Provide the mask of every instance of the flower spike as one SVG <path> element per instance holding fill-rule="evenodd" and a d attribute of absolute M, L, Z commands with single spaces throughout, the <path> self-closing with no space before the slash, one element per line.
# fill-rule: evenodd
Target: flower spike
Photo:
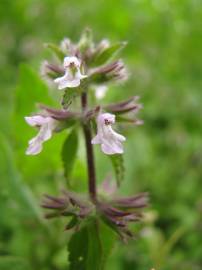
<path fill-rule="evenodd" d="M 28 155 L 37 155 L 42 151 L 43 143 L 51 138 L 53 134 L 68 130 L 66 139 L 62 149 L 62 157 L 64 165 L 64 175 L 68 181 L 71 180 L 70 172 L 78 155 L 78 126 L 82 126 L 86 152 L 86 163 L 88 179 L 88 194 L 77 194 L 71 191 L 63 190 L 60 196 L 45 195 L 41 205 L 46 211 L 45 218 L 59 218 L 67 220 L 65 230 L 73 229 L 74 233 L 68 246 L 70 258 L 70 265 L 79 262 L 77 269 L 86 261 L 84 253 L 71 257 L 75 248 L 73 244 L 75 239 L 87 239 L 95 234 L 101 235 L 102 231 L 97 226 L 97 222 L 102 221 L 121 237 L 125 242 L 134 236 L 129 226 L 133 222 L 140 221 L 143 216 L 143 210 L 148 204 L 148 193 L 119 197 L 116 191 L 124 175 L 123 154 L 124 150 L 123 142 L 127 139 L 112 128 L 115 122 L 138 125 L 143 123 L 136 117 L 142 106 L 138 101 L 138 96 L 134 96 L 129 99 L 110 104 L 101 101 L 109 90 L 113 90 L 110 83 L 121 83 L 128 78 L 128 72 L 124 62 L 116 56 L 127 43 L 121 42 L 112 44 L 106 39 L 94 43 L 90 29 L 86 29 L 76 44 L 66 37 L 59 45 L 49 43 L 47 46 L 57 58 L 52 61 L 43 61 L 40 71 L 43 79 L 47 81 L 49 85 L 60 90 L 64 90 L 62 96 L 62 101 L 54 108 L 39 103 L 40 113 L 24 118 L 29 125 L 38 129 L 38 134 L 30 140 L 26 153 Z M 93 144 L 100 144 L 101 151 L 110 157 L 115 174 L 116 181 L 110 182 L 109 177 L 105 180 L 100 189 L 97 185 L 96 168 L 94 159 Z M 95 120 L 97 127 L 97 133 L 92 137 L 94 125 Z M 52 97 L 58 101 L 59 93 Z M 79 97 L 81 102 L 76 102 Z M 81 229 L 81 234 L 76 233 Z M 105 244 L 102 240 L 99 244 Z"/>

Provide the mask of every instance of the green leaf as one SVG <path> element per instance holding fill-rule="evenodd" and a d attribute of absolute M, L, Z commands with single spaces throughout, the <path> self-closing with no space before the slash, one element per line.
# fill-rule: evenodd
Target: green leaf
<path fill-rule="evenodd" d="M 44 225 L 45 223 L 41 210 L 38 205 L 38 203 L 35 199 L 31 191 L 28 186 L 24 183 L 19 172 L 18 171 L 16 167 L 14 158 L 12 150 L 7 140 L 4 136 L 0 134 L 0 154 L 1 152 L 0 158 L 2 173 L 2 179 L 6 179 L 9 192 L 11 199 L 15 200 L 16 204 L 19 204 L 21 208 L 25 210 L 26 215 L 30 215 L 36 218 L 40 223 Z"/>
<path fill-rule="evenodd" d="M 79 231 L 74 233 L 70 240 L 68 245 L 69 257 L 69 264 L 70 262 L 69 270 L 104 270 L 107 260 L 111 253 L 113 248 L 116 237 L 115 233 L 107 226 L 102 222 L 96 219 L 92 219 L 88 224 Z"/>
<path fill-rule="evenodd" d="M 108 226 L 103 222 L 100 222 L 99 225 L 99 231 L 102 247 L 102 254 L 103 252 L 102 259 L 102 263 L 103 269 L 105 269 L 107 262 L 108 259 L 112 252 L 115 245 L 115 241 L 117 238 L 117 236 L 115 232 Z"/>
<path fill-rule="evenodd" d="M 64 175 L 65 177 L 68 181 L 69 183 L 69 178 L 71 174 L 76 157 L 78 145 L 78 135 L 76 130 L 75 127 L 67 137 L 63 145 L 62 150 L 62 158 L 64 170 Z"/>
<path fill-rule="evenodd" d="M 33 177 L 39 173 L 37 172 L 44 170 L 44 164 L 48 164 L 45 170 L 49 167 L 49 172 L 53 170 L 56 166 L 61 166 L 61 162 L 60 155 L 50 155 L 46 150 L 42 152 L 39 156 L 35 157 L 29 157 L 25 155 L 25 151 L 27 147 L 28 142 L 32 137 L 36 136 L 37 131 L 29 126 L 23 118 L 37 112 L 38 110 L 36 104 L 41 103 L 46 104 L 50 106 L 55 107 L 56 103 L 49 94 L 49 90 L 47 86 L 44 82 L 34 70 L 29 66 L 25 64 L 21 64 L 19 72 L 19 83 L 16 89 L 15 94 L 14 107 L 12 121 L 13 133 L 13 137 L 15 141 L 15 154 L 17 157 L 16 161 L 21 171 L 27 177 Z M 60 143 L 59 137 L 55 136 L 54 140 L 51 140 L 51 143 L 47 142 L 44 146 L 46 148 L 48 143 L 52 151 L 53 152 L 58 150 L 58 142 Z M 61 133 L 60 137 L 65 135 Z M 41 159 L 42 155 L 45 159 Z M 55 95 L 60 94 L 56 93 Z M 52 166 L 48 166 L 51 164 Z"/>
<path fill-rule="evenodd" d="M 97 84 L 103 84 L 108 82 L 112 79 L 108 76 L 106 75 L 108 74 L 102 73 L 97 72 L 91 75 L 90 76 L 89 78 L 92 83 Z"/>
<path fill-rule="evenodd" d="M 30 127 L 25 121 L 24 117 L 32 114 L 38 112 L 37 103 L 45 104 L 51 107 L 55 107 L 58 106 L 58 100 L 60 99 L 60 95 L 59 91 L 49 92 L 49 88 L 36 72 L 29 66 L 25 64 L 21 64 L 19 72 L 19 83 L 16 89 L 15 94 L 14 107 L 12 120 L 13 134 L 15 142 L 15 155 L 17 155 L 17 163 L 22 172 L 28 177 L 34 177 L 34 175 L 37 175 L 38 181 L 41 181 L 38 176 L 48 171 L 50 173 L 54 173 L 55 167 L 59 168 L 61 165 L 60 149 L 61 147 L 61 137 L 64 138 L 65 134 L 61 132 L 59 136 L 55 135 L 53 140 L 51 140 L 44 144 L 44 149 L 41 154 L 34 157 L 24 155 L 27 147 L 28 141 L 32 138 L 37 135 L 37 130 Z M 50 155 L 51 151 L 55 153 L 54 155 Z M 54 94 L 54 98 L 50 97 Z M 48 149 L 50 152 L 49 152 L 45 149 Z M 48 166 L 44 166 L 45 163 Z"/>
<path fill-rule="evenodd" d="M 86 266 L 86 261 L 88 254 L 88 231 L 86 227 L 84 227 L 79 231 L 74 233 L 70 240 L 68 245 L 69 257 L 69 261 L 70 265 L 69 266 L 69 270 L 83 270 L 87 269 Z"/>
<path fill-rule="evenodd" d="M 0 256 L 0 269 L 3 270 L 28 270 L 32 268 L 28 265 L 27 261 L 22 258 L 20 258 L 9 256 Z"/>
<path fill-rule="evenodd" d="M 185 233 L 186 232 L 186 228 L 183 226 L 180 227 L 175 230 L 177 231 L 174 231 L 170 238 L 166 241 L 162 245 L 158 250 L 158 254 L 156 254 L 155 267 L 156 269 L 160 269 L 164 267 L 162 266 L 165 265 L 167 261 L 171 251 L 173 250 L 174 245 L 176 245 L 176 244 Z"/>
<path fill-rule="evenodd" d="M 121 236 L 120 233 L 120 231 L 116 225 L 110 221 L 108 221 L 110 220 L 106 218 L 106 216 L 101 214 L 100 217 L 103 222 L 105 225 L 106 226 L 109 228 L 110 228 L 111 232 L 118 234 L 120 236 Z"/>
<path fill-rule="evenodd" d="M 59 60 L 63 61 L 65 56 L 66 56 L 64 52 L 56 45 L 52 43 L 49 43 L 45 44 L 47 48 L 48 48 L 57 56 Z"/>
<path fill-rule="evenodd" d="M 102 246 L 100 238 L 100 235 L 98 223 L 96 220 L 94 221 L 88 225 L 87 229 L 88 231 L 88 255 L 86 263 L 87 268 L 85 269 L 99 270 L 103 269 L 102 260 L 103 259 Z"/>
<path fill-rule="evenodd" d="M 69 88 L 65 90 L 63 95 L 61 105 L 62 103 L 63 109 L 67 109 L 71 104 L 76 97 L 80 94 L 80 88 Z"/>
<path fill-rule="evenodd" d="M 121 42 L 114 44 L 110 46 L 111 47 L 105 49 L 95 56 L 95 57 L 92 63 L 90 64 L 93 66 L 100 66 L 104 64 L 111 59 L 122 49 L 126 46 L 126 42 Z"/>
<path fill-rule="evenodd" d="M 101 270 L 103 269 L 102 260 L 102 251 L 101 242 L 99 236 L 98 227 L 96 221 L 92 220 L 94 221 L 84 227 L 78 232 L 74 233 L 74 234 L 70 240 L 68 247 L 69 253 L 69 261 L 70 263 L 69 270 Z"/>
<path fill-rule="evenodd" d="M 76 226 L 79 222 L 78 218 L 75 216 L 73 216 L 69 222 L 65 227 L 65 230 L 69 230 Z"/>
<path fill-rule="evenodd" d="M 47 86 L 44 81 L 40 78 L 38 74 L 27 65 L 26 64 L 22 64 L 20 65 L 19 76 L 19 84 L 16 90 L 15 101 L 15 113 L 18 115 L 22 116 L 22 120 L 24 123 L 24 121 L 23 117 L 28 114 L 34 111 L 35 111 L 37 102 L 38 103 L 44 103 L 48 102 L 51 106 L 53 103 L 53 101 L 49 95 L 49 91 Z"/>
<path fill-rule="evenodd" d="M 124 178 L 124 174 L 125 170 L 124 165 L 123 155 L 119 154 L 114 154 L 116 155 L 111 155 L 109 156 L 110 160 L 111 160 L 115 175 L 118 187 L 120 185 Z"/>

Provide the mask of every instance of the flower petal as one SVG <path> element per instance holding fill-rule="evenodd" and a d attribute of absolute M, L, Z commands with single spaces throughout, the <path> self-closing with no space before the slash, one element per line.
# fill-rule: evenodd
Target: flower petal
<path fill-rule="evenodd" d="M 61 90 L 65 88 L 69 88 L 67 87 L 71 88 L 78 87 L 80 84 L 80 79 L 78 79 L 70 80 L 67 75 L 63 75 L 65 76 L 58 78 L 53 81 L 56 83 L 58 83 L 58 89 Z"/>
<path fill-rule="evenodd" d="M 39 139 L 40 140 L 43 142 L 48 140 L 50 139 L 52 135 L 52 131 L 47 123 L 46 125 L 42 126 L 37 136 Z"/>
<path fill-rule="evenodd" d="M 47 117 L 39 116 L 41 115 L 37 115 L 35 116 L 25 117 L 25 121 L 31 126 L 40 126 L 46 123 L 47 123 Z"/>
<path fill-rule="evenodd" d="M 109 155 L 116 154 L 122 154 L 123 152 L 123 148 L 122 144 L 118 141 L 117 142 L 113 142 L 109 143 L 111 142 L 101 144 L 101 148 L 104 153 Z"/>
<path fill-rule="evenodd" d="M 123 135 L 119 134 L 113 130 L 112 131 L 113 135 L 117 138 L 116 139 L 122 142 L 126 141 L 126 139 Z"/>
<path fill-rule="evenodd" d="M 85 75 L 81 74 L 80 70 L 78 69 L 76 73 L 75 78 L 76 78 L 80 80 L 81 80 L 87 77 L 87 75 Z"/>
<path fill-rule="evenodd" d="M 88 76 L 86 75 L 81 74 L 80 67 L 81 63 L 79 59 L 77 57 L 73 56 L 71 57 L 65 57 L 64 60 L 64 64 L 65 72 L 64 76 L 60 77 L 55 79 L 54 82 L 58 84 L 58 89 L 60 90 L 68 87 L 71 88 L 77 87 L 80 85 L 80 81 Z"/>
<path fill-rule="evenodd" d="M 28 148 L 26 152 L 27 155 L 35 155 L 41 152 L 43 142 L 47 141 L 48 140 L 52 137 L 52 134 L 55 129 L 57 125 L 57 120 L 54 119 L 50 117 L 36 116 L 32 117 L 26 117 L 26 120 L 30 125 L 35 126 L 40 126 L 40 129 L 36 137 L 32 138 L 29 142 L 29 144 Z"/>
<path fill-rule="evenodd" d="M 42 150 L 42 142 L 39 140 L 38 139 L 36 136 L 35 139 L 34 137 L 31 141 L 30 139 L 29 145 L 26 151 L 26 154 L 29 155 L 35 155 L 39 154 Z"/>
<path fill-rule="evenodd" d="M 123 147 L 122 142 L 126 140 L 125 137 L 117 133 L 113 130 L 111 126 L 115 121 L 115 115 L 114 115 L 107 113 L 103 113 L 105 114 L 100 114 L 97 119 L 97 134 L 92 140 L 92 144 L 101 144 L 101 149 L 104 153 L 109 155 L 116 154 L 122 154 L 123 152 Z"/>
<path fill-rule="evenodd" d="M 80 68 L 81 63 L 79 59 L 78 58 L 74 56 L 69 56 L 71 57 L 65 57 L 64 60 L 64 67 L 66 68 L 70 66 L 72 63 L 75 67 Z"/>
<path fill-rule="evenodd" d="M 101 142 L 99 135 L 98 134 L 92 139 L 91 143 L 94 144 L 100 144 Z"/>

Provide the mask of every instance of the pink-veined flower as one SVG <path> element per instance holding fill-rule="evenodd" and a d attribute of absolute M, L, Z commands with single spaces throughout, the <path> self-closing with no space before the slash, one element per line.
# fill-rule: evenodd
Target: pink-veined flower
<path fill-rule="evenodd" d="M 97 116 L 97 135 L 91 140 L 92 144 L 101 144 L 101 148 L 104 153 L 109 155 L 116 154 L 122 154 L 123 152 L 123 147 L 122 142 L 126 141 L 125 137 L 119 134 L 112 129 L 111 125 L 115 123 L 115 115 L 108 113 L 104 113 Z"/>
<path fill-rule="evenodd" d="M 41 152 L 43 143 L 44 142 L 48 140 L 52 137 L 52 134 L 57 125 L 57 123 L 58 121 L 48 116 L 34 115 L 36 116 L 25 117 L 25 121 L 31 126 L 40 128 L 39 129 L 39 131 L 36 137 L 32 138 L 29 142 L 29 145 L 26 151 L 26 154 L 29 155 L 35 155 Z"/>
<path fill-rule="evenodd" d="M 76 57 L 74 56 L 70 56 L 72 57 L 65 57 L 64 60 L 63 67 L 64 65 L 65 72 L 64 76 L 57 78 L 53 81 L 57 84 L 58 84 L 58 89 L 60 90 L 68 87 L 71 88 L 77 87 L 80 85 L 80 81 L 88 76 L 86 75 L 81 74 L 81 69 L 80 71 L 81 64 L 80 60 Z"/>

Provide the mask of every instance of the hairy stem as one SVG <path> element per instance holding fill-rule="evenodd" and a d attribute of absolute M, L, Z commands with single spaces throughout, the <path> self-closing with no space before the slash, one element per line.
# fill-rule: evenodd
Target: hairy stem
<path fill-rule="evenodd" d="M 91 132 L 91 128 L 88 122 L 83 124 L 83 129 L 85 138 L 86 150 L 87 159 L 88 175 L 88 186 L 90 198 L 95 202 L 96 200 L 96 179 L 95 168 L 94 159 L 93 148 L 91 142 L 91 137 L 92 139 Z M 87 108 L 87 93 L 82 93 L 81 99 L 82 109 L 84 114 Z"/>

